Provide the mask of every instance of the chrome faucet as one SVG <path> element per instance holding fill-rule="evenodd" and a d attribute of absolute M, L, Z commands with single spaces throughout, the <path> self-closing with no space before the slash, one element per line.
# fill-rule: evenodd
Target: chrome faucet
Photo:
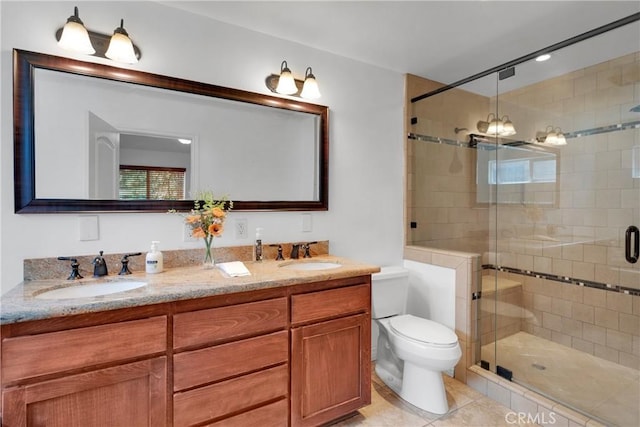
<path fill-rule="evenodd" d="M 108 275 L 107 265 L 105 259 L 101 256 L 103 255 L 103 251 L 99 251 L 99 256 L 97 256 L 93 259 L 92 263 L 94 266 L 94 270 L 93 277 L 99 277 Z"/>

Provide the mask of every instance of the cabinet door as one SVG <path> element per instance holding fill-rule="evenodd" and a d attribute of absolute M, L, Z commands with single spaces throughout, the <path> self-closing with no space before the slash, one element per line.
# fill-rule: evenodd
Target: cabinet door
<path fill-rule="evenodd" d="M 166 404 L 166 357 L 132 363 L 8 389 L 3 392 L 3 426 L 17 427 L 28 426 L 69 427 L 108 426 L 165 426 L 167 417 Z"/>
<path fill-rule="evenodd" d="M 338 418 L 371 403 L 370 326 L 369 314 L 360 314 L 293 329 L 291 361 L 292 372 L 291 399 L 291 421 L 293 426 L 315 426 Z"/>

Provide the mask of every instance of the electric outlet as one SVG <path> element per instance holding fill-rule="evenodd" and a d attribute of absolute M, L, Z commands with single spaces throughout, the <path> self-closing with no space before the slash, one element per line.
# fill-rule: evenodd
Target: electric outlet
<path fill-rule="evenodd" d="M 235 222 L 235 238 L 238 239 L 247 239 L 248 237 L 248 224 L 247 219 L 242 218 L 240 219 L 236 219 Z"/>

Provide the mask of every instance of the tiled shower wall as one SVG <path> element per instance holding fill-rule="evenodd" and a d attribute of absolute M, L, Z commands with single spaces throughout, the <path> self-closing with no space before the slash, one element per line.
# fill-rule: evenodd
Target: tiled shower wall
<path fill-rule="evenodd" d="M 476 149 L 407 139 L 407 223 L 415 222 L 416 228 L 407 228 L 407 244 L 482 254 L 484 263 L 640 290 L 640 269 L 624 261 L 624 230 L 640 218 L 640 179 L 632 177 L 632 148 L 640 145 L 640 127 L 568 139 L 568 145 L 559 149 L 557 188 L 523 192 L 520 204 L 501 204 L 492 208 L 476 203 L 475 167 Z M 627 366 L 640 368 L 640 297 L 632 295 L 528 276 L 500 272 L 508 278 L 522 283 L 522 330 Z M 500 114 L 508 114 L 516 126 L 518 139 L 529 140 L 549 125 L 560 126 L 565 133 L 640 120 L 640 114 L 628 111 L 640 103 L 640 54 L 636 53 L 499 96 Z M 407 106 L 407 132 L 467 142 L 466 132 L 455 133 L 457 127 L 475 131 L 475 123 L 495 109 L 495 100 L 455 89 Z M 407 76 L 407 99 L 437 88 L 438 84 L 413 76 Z M 410 125 L 410 117 L 417 117 L 417 123 Z"/>
<path fill-rule="evenodd" d="M 599 289 L 519 274 L 484 269 L 483 276 L 485 281 L 479 319 L 482 345 L 515 333 L 521 330 L 558 343 L 631 368 L 640 369 L 640 296 Z M 498 284 L 497 310 L 491 293 L 487 294 L 487 279 L 492 282 L 497 274 Z M 501 288 L 501 282 L 510 282 L 510 286 Z"/>
<path fill-rule="evenodd" d="M 450 250 L 485 254 L 489 237 L 489 215 L 487 206 L 476 206 L 475 171 L 476 152 L 468 148 L 409 139 L 407 146 L 407 212 L 409 221 L 414 222 L 416 227 L 408 229 L 406 238 L 407 244 Z M 432 136 L 467 143 L 469 130 L 475 128 L 478 118 L 486 116 L 490 102 L 489 98 L 477 95 L 458 89 L 452 89 L 443 94 L 425 99 L 413 104 L 406 102 L 407 133 Z M 440 87 L 438 83 L 407 74 L 407 100 Z M 411 117 L 418 119 L 415 124 L 411 124 Z"/>
<path fill-rule="evenodd" d="M 624 257 L 624 230 L 640 218 L 640 179 L 632 177 L 632 147 L 640 145 L 640 126 L 635 128 L 567 139 L 568 144 L 559 150 L 559 165 L 557 206 L 547 207 L 534 202 L 546 199 L 546 195 L 529 192 L 524 194 L 525 203 L 521 205 L 499 205 L 498 258 L 494 263 L 524 270 L 531 270 L 603 283 L 640 289 L 640 269 L 627 264 Z M 640 120 L 640 114 L 629 110 L 640 103 L 640 53 L 635 53 L 512 92 L 500 95 L 501 109 L 514 111 L 510 116 L 518 128 L 518 137 L 527 138 L 549 125 L 560 126 L 564 132 L 573 132 Z"/>
<path fill-rule="evenodd" d="M 407 154 L 407 218 L 417 226 L 407 231 L 407 243 L 484 254 L 483 262 L 640 289 L 640 272 L 631 270 L 624 258 L 624 229 L 640 217 L 640 179 L 632 177 L 632 147 L 640 145 L 640 126 L 632 129 L 568 139 L 568 145 L 559 149 L 558 186 L 552 191 L 528 191 L 522 188 L 521 204 L 502 204 L 498 205 L 499 221 L 492 214 L 490 209 L 476 202 L 475 168 L 476 150 L 409 139 Z M 530 139 L 549 125 L 558 126 L 567 132 L 591 129 L 596 127 L 640 120 L 640 114 L 628 111 L 640 102 L 640 54 L 636 53 L 501 95 L 499 99 L 501 114 L 507 112 L 518 128 L 518 138 Z M 409 133 L 466 141 L 466 131 L 455 133 L 455 129 L 465 127 L 472 132 L 477 121 L 485 118 L 495 100 L 469 93 L 459 89 L 454 89 L 407 106 L 407 120 L 417 116 L 417 124 L 407 126 Z M 419 77 L 407 76 L 407 89 L 418 88 L 407 97 L 420 95 Z M 497 247 L 489 249 L 489 239 L 497 234 Z M 540 201 L 554 201 L 555 205 L 536 204 Z M 498 224 L 497 230 L 489 230 L 490 224 Z M 498 253 L 497 257 L 487 256 L 488 251 Z"/>

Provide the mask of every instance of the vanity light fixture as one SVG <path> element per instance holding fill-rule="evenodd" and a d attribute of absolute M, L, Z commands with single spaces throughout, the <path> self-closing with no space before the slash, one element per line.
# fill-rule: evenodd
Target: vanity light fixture
<path fill-rule="evenodd" d="M 546 140 L 545 138 L 545 143 L 552 145 L 559 146 L 566 145 L 567 143 L 566 139 L 562 132 L 560 127 L 556 127 L 551 130 L 547 135 Z"/>
<path fill-rule="evenodd" d="M 308 99 L 317 99 L 321 97 L 318 85 L 315 77 L 312 72 L 312 68 L 308 66 L 305 72 L 305 81 L 295 79 L 290 69 L 289 69 L 286 61 L 282 61 L 280 74 L 272 74 L 268 76 L 265 81 L 267 88 L 272 92 L 286 95 L 297 96 Z"/>
<path fill-rule="evenodd" d="M 505 115 L 501 118 L 496 117 L 492 112 L 488 116 L 486 121 L 482 121 L 482 120 L 477 123 L 477 130 L 482 133 L 495 136 L 508 136 L 515 135 L 516 131 L 514 126 L 509 117 Z"/>
<path fill-rule="evenodd" d="M 183 138 L 178 138 L 178 141 L 182 144 L 188 145 L 192 143 L 192 141 L 191 139 Z"/>
<path fill-rule="evenodd" d="M 121 19 L 120 26 L 115 29 L 110 41 L 109 46 L 105 54 L 106 57 L 115 61 L 132 64 L 138 62 L 138 59 L 135 54 L 132 42 L 123 26 L 123 19 Z"/>
<path fill-rule="evenodd" d="M 74 14 L 68 18 L 61 32 L 61 36 L 59 38 L 58 45 L 64 49 L 73 51 L 78 53 L 89 54 L 93 54 L 96 52 L 90 40 L 89 34 L 82 21 L 79 17 L 78 6 L 74 7 Z"/>
<path fill-rule="evenodd" d="M 132 42 L 123 26 L 123 20 L 121 20 L 120 25 L 111 36 L 106 34 L 88 31 L 78 16 L 78 8 L 74 7 L 74 15 L 69 17 L 64 27 L 57 30 L 55 35 L 59 46 L 67 50 L 79 53 L 92 55 L 130 64 L 138 62 L 141 55 L 140 49 L 132 43 Z"/>
<path fill-rule="evenodd" d="M 504 116 L 503 119 L 503 125 L 502 136 L 509 136 L 517 134 L 515 128 L 508 116 Z"/>
<path fill-rule="evenodd" d="M 557 146 L 567 145 L 566 139 L 559 126 L 554 128 L 552 125 L 548 125 L 544 132 L 537 134 L 536 141 L 540 143 Z"/>

